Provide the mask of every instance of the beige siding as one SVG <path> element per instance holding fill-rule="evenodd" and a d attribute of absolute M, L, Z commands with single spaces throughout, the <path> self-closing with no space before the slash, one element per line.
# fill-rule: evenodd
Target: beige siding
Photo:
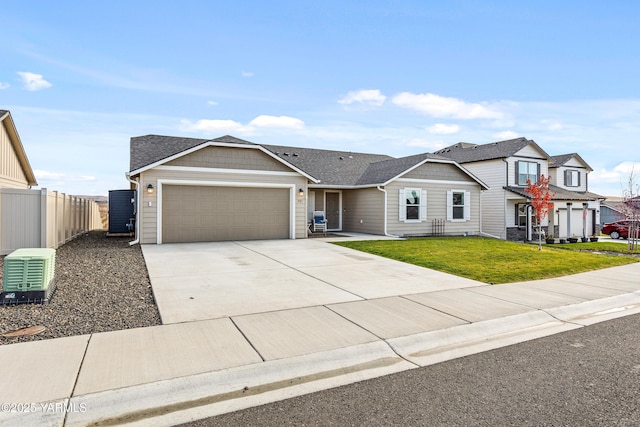
<path fill-rule="evenodd" d="M 374 188 L 369 189 L 349 190 L 343 192 L 343 230 L 346 231 L 384 235 L 384 193 Z"/>
<path fill-rule="evenodd" d="M 433 233 L 433 220 L 445 220 L 445 235 L 478 235 L 480 231 L 480 212 L 479 208 L 480 198 L 480 186 L 476 183 L 442 183 L 411 181 L 396 181 L 385 187 L 387 194 L 388 223 L 387 233 L 400 236 L 423 235 L 429 235 Z M 406 187 L 419 188 L 427 191 L 427 217 L 426 221 L 415 223 L 406 223 L 399 220 L 399 190 Z M 470 191 L 471 217 L 470 221 L 458 222 L 446 221 L 447 215 L 447 193 L 450 190 Z"/>
<path fill-rule="evenodd" d="M 587 170 L 581 165 L 579 166 L 572 166 L 555 168 L 555 179 L 552 180 L 552 184 L 569 190 L 574 191 L 582 192 L 587 191 Z M 566 186 L 564 176 L 566 170 L 575 170 L 579 171 L 580 177 L 580 186 Z"/>
<path fill-rule="evenodd" d="M 154 168 L 142 173 L 140 179 L 141 202 L 138 211 L 138 216 L 140 231 L 140 243 L 157 243 L 157 229 L 158 223 L 157 200 L 158 190 L 149 195 L 146 190 L 148 184 L 152 184 L 157 189 L 159 180 L 208 182 L 217 183 L 222 182 L 247 183 L 248 188 L 252 183 L 286 185 L 294 185 L 296 190 L 302 188 L 306 196 L 301 201 L 296 197 L 294 201 L 295 205 L 295 238 L 303 238 L 307 237 L 306 211 L 307 179 L 300 175 L 284 175 L 253 172 L 249 174 L 225 173 L 220 171 L 208 172 L 201 169 L 191 171 L 183 169 L 179 170 L 168 170 L 160 168 Z M 251 204 L 247 204 L 247 209 L 252 209 Z"/>
<path fill-rule="evenodd" d="M 539 163 L 540 165 L 540 174 L 547 176 L 549 175 L 548 161 L 545 159 L 536 159 L 521 157 L 512 157 L 508 159 L 509 169 L 507 176 L 508 181 L 507 185 L 512 186 L 517 186 L 516 175 L 516 165 L 518 161 L 523 161 Z M 483 179 L 482 176 L 479 176 L 480 179 Z"/>
<path fill-rule="evenodd" d="M 507 171 L 507 163 L 501 160 L 489 160 L 487 161 L 468 163 L 462 165 L 489 186 L 490 190 L 482 192 L 482 198 L 481 202 L 482 212 L 482 232 L 504 239 L 506 239 L 506 205 L 507 192 L 503 188 L 505 185 L 505 181 L 509 173 L 516 174 L 513 170 Z"/>
<path fill-rule="evenodd" d="M 415 179 L 447 180 L 456 181 L 469 181 L 470 177 L 457 167 L 450 164 L 434 163 L 427 163 L 404 175 L 400 178 Z"/>
<path fill-rule="evenodd" d="M 547 161 L 543 154 L 533 145 L 529 144 L 515 154 L 515 156 L 520 157 L 532 159 L 543 159 Z"/>
<path fill-rule="evenodd" d="M 206 147 L 202 149 L 166 163 L 167 166 L 179 166 L 205 168 L 217 168 L 268 171 L 276 171 L 291 172 L 292 169 L 257 149 L 245 148 L 215 147 Z"/>
<path fill-rule="evenodd" d="M 0 123 L 0 188 L 28 188 L 28 182 L 18 158 L 4 123 Z"/>

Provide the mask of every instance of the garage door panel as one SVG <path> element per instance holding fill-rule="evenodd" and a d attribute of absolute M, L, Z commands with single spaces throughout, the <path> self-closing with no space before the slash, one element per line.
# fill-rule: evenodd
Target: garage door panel
<path fill-rule="evenodd" d="M 163 188 L 162 201 L 162 224 L 163 242 L 180 242 L 271 239 L 289 238 L 290 190 L 286 188 L 226 187 L 208 186 L 182 186 L 165 184 Z"/>

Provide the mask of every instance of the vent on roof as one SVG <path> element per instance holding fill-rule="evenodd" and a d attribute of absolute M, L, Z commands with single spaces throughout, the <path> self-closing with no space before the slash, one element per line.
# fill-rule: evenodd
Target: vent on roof
<path fill-rule="evenodd" d="M 298 157 L 299 156 L 298 153 L 293 153 L 294 158 L 295 157 Z"/>
<path fill-rule="evenodd" d="M 288 152 L 284 152 L 283 155 L 285 156 L 289 156 L 289 153 Z"/>
<path fill-rule="evenodd" d="M 4 262 L 4 271 L 2 293 L 0 293 L 0 304 L 39 303 L 48 301 L 55 290 L 55 250 L 48 248 L 32 248 L 30 249 L 19 249 L 6 256 Z"/>

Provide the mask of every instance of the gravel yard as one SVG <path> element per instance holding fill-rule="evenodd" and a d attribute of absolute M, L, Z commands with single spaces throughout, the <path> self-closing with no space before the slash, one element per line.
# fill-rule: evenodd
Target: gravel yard
<path fill-rule="evenodd" d="M 28 304 L 5 306 L 0 305 L 0 345 L 14 343 L 149 326 L 160 325 L 160 317 L 152 293 L 151 286 L 143 256 L 139 245 L 129 246 L 130 237 L 106 237 L 106 231 L 94 231 L 77 238 L 56 250 L 55 274 L 57 289 L 47 304 Z M 36 335 L 7 338 L 1 335 L 21 328 L 43 326 L 46 330 Z M 2 278 L 4 257 L 0 257 L 0 279 Z"/>

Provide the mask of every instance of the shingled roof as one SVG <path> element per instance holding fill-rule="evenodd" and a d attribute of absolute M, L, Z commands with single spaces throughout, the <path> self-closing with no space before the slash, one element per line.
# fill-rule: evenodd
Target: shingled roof
<path fill-rule="evenodd" d="M 575 153 L 569 153 L 567 154 L 558 155 L 554 156 L 551 156 L 551 162 L 549 163 L 549 167 L 559 167 L 564 166 L 567 162 L 573 158 L 577 158 L 589 171 L 593 171 L 593 170 L 579 154 Z"/>
<path fill-rule="evenodd" d="M 591 192 L 578 192 L 569 190 L 550 184 L 549 187 L 549 191 L 555 194 L 552 200 L 555 201 L 588 201 L 603 200 L 604 197 Z M 507 186 L 503 188 L 525 198 L 531 199 L 531 195 L 526 192 L 524 187 Z"/>
<path fill-rule="evenodd" d="M 467 163 L 488 160 L 507 158 L 512 156 L 527 146 L 533 144 L 546 158 L 550 159 L 550 156 L 535 143 L 535 141 L 522 137 L 518 138 L 479 145 L 461 142 L 434 152 L 435 154 L 443 156 L 462 164 Z"/>
<path fill-rule="evenodd" d="M 130 138 L 130 171 L 134 171 L 153 164 L 200 145 L 211 141 L 225 143 L 249 144 L 254 145 L 253 143 L 227 135 L 216 139 L 202 139 L 157 135 L 147 135 L 143 136 Z"/>
<path fill-rule="evenodd" d="M 427 160 L 453 162 L 448 158 L 429 153 L 397 158 L 385 155 L 347 151 L 327 150 L 275 145 L 257 144 L 227 135 L 216 139 L 201 139 L 154 135 L 131 138 L 130 147 L 130 172 L 139 171 L 184 152 L 205 144 L 212 143 L 248 144 L 261 147 L 283 161 L 317 180 L 319 184 L 327 186 L 363 186 L 383 184 Z M 460 168 L 483 187 L 487 186 L 467 171 Z"/>

